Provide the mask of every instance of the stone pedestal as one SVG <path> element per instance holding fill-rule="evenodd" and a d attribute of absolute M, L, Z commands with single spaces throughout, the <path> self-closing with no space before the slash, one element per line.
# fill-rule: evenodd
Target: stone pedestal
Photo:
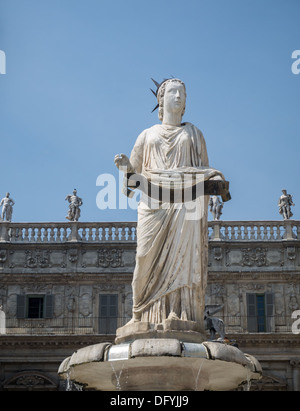
<path fill-rule="evenodd" d="M 205 336 L 201 328 L 197 322 L 177 319 L 167 319 L 159 324 L 152 324 L 148 322 L 144 322 L 140 321 L 136 322 L 131 321 L 124 326 L 117 329 L 115 342 L 117 344 L 127 342 L 131 342 L 137 339 L 146 338 L 176 338 L 183 341 L 190 342 L 202 342 L 205 340 Z"/>

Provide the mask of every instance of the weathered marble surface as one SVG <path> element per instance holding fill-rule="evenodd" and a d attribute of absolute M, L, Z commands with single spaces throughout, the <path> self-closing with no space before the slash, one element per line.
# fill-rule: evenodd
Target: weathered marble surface
<path fill-rule="evenodd" d="M 181 187 L 184 180 L 184 189 L 191 194 L 193 184 L 202 185 L 202 191 L 193 203 L 191 198 L 174 204 L 162 198 L 162 201 L 155 200 L 151 195 L 145 199 L 142 195 L 138 210 L 138 228 L 136 262 L 132 280 L 133 300 L 132 321 L 148 322 L 153 325 L 159 324 L 168 319 L 197 322 L 203 329 L 203 317 L 205 301 L 205 291 L 207 280 L 207 215 L 208 197 L 204 195 L 204 182 L 212 179 L 225 180 L 221 172 L 209 166 L 205 140 L 201 131 L 191 123 L 182 121 L 186 103 L 186 86 L 181 80 L 172 78 L 157 84 L 157 90 L 154 94 L 157 98 L 161 124 L 157 124 L 143 131 L 138 137 L 129 158 L 124 154 L 116 155 L 114 160 L 117 167 L 126 173 L 139 173 L 150 182 L 162 186 L 163 192 L 167 192 L 172 184 L 175 189 Z M 192 183 L 192 178 L 187 184 L 187 177 L 192 175 L 196 183 Z"/>

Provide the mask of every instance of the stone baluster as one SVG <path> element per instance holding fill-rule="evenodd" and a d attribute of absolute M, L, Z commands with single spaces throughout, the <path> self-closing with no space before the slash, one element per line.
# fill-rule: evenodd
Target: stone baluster
<path fill-rule="evenodd" d="M 119 241 L 121 240 L 121 233 L 122 231 L 120 226 L 116 226 L 116 236 L 117 236 L 116 240 Z"/>
<path fill-rule="evenodd" d="M 244 240 L 248 240 L 250 236 L 250 230 L 251 226 L 245 224 L 244 227 L 244 234 L 243 238 Z"/>
<path fill-rule="evenodd" d="M 32 227 L 30 231 L 30 235 L 29 242 L 34 242 L 35 236 L 35 227 Z"/>
<path fill-rule="evenodd" d="M 92 242 L 94 241 L 94 237 L 93 228 L 94 227 L 90 226 L 88 228 L 88 235 L 87 240 L 88 242 Z"/>
<path fill-rule="evenodd" d="M 85 225 L 82 229 L 82 235 L 81 233 L 82 241 L 86 241 L 87 239 L 87 231 Z"/>
<path fill-rule="evenodd" d="M 275 238 L 274 225 L 270 224 L 270 240 L 274 240 Z"/>
<path fill-rule="evenodd" d="M 226 240 L 230 240 L 229 227 L 228 225 L 225 225 L 224 235 L 225 239 Z"/>
<path fill-rule="evenodd" d="M 114 233 L 114 227 L 112 226 L 110 226 L 109 229 L 110 240 L 108 241 L 114 241 L 115 238 Z"/>
<path fill-rule="evenodd" d="M 124 227 L 124 240 L 129 241 L 131 240 L 131 230 L 130 225 L 126 225 L 128 226 Z"/>
<path fill-rule="evenodd" d="M 102 232 L 102 241 L 107 241 L 107 235 L 108 237 L 107 231 L 107 227 L 104 226 Z"/>
<path fill-rule="evenodd" d="M 93 233 L 93 241 L 96 242 L 98 241 L 98 229 L 99 228 L 95 227 Z"/>
<path fill-rule="evenodd" d="M 117 230 L 116 226 L 112 226 L 114 227 L 111 227 L 111 239 L 112 241 L 116 241 L 118 240 L 117 235 Z"/>
<path fill-rule="evenodd" d="M 251 240 L 255 239 L 255 233 L 254 224 L 251 224 L 248 231 L 249 235 L 248 233 L 248 239 Z"/>
<path fill-rule="evenodd" d="M 241 225 L 237 225 L 236 230 L 236 239 L 238 240 L 242 240 L 242 227 Z"/>
<path fill-rule="evenodd" d="M 125 241 L 126 239 L 126 233 L 125 228 L 126 227 L 122 226 L 120 228 L 120 239 L 121 241 Z"/>
<path fill-rule="evenodd" d="M 266 224 L 264 228 L 265 235 L 264 239 L 266 240 L 264 241 L 269 241 L 271 239 L 271 235 L 270 230 L 271 232 L 271 226 L 270 224 Z"/>
<path fill-rule="evenodd" d="M 26 225 L 24 228 L 24 233 L 22 238 L 24 242 L 28 242 L 29 232 L 28 228 Z"/>
<path fill-rule="evenodd" d="M 88 237 L 87 241 L 92 242 L 94 241 L 94 228 L 91 226 L 89 226 L 88 229 Z"/>
<path fill-rule="evenodd" d="M 280 238 L 280 231 L 277 225 L 275 224 L 273 224 L 273 239 L 275 240 L 279 240 Z"/>
<path fill-rule="evenodd" d="M 232 225 L 231 228 L 231 238 L 232 240 L 236 240 L 237 238 L 237 229 L 236 225 Z"/>
<path fill-rule="evenodd" d="M 282 234 L 281 229 L 281 225 L 277 224 L 276 224 L 276 240 L 281 240 L 281 236 Z"/>
<path fill-rule="evenodd" d="M 103 227 L 99 227 L 98 230 L 98 240 L 101 241 L 103 240 L 103 235 L 104 235 L 103 231 Z"/>
<path fill-rule="evenodd" d="M 55 242 L 55 228 L 54 227 L 50 227 L 49 230 L 50 230 L 49 235 L 49 242 Z M 56 239 L 57 241 L 58 239 L 58 238 Z"/>
<path fill-rule="evenodd" d="M 264 238 L 264 228 L 260 223 L 260 226 L 259 224 L 257 228 L 258 232 L 258 238 L 259 240 L 263 240 Z"/>
<path fill-rule="evenodd" d="M 101 229 L 100 227 L 96 227 L 95 232 L 95 242 L 99 242 L 101 237 Z"/>
<path fill-rule="evenodd" d="M 45 225 L 41 230 L 42 242 L 47 243 L 49 242 L 48 229 L 47 225 L 46 227 Z"/>
<path fill-rule="evenodd" d="M 91 225 L 88 229 L 88 241 L 90 242 L 94 242 L 94 237 L 95 239 L 94 234 L 94 229 Z"/>
<path fill-rule="evenodd" d="M 122 241 L 126 241 L 127 239 L 127 234 L 128 230 L 127 227 L 123 226 L 121 232 L 122 233 L 121 238 Z"/>
<path fill-rule="evenodd" d="M 135 239 L 136 230 L 135 232 L 135 227 L 131 226 L 130 229 L 130 240 L 134 241 L 136 238 Z"/>
<path fill-rule="evenodd" d="M 112 239 L 111 227 L 107 226 L 109 227 L 106 227 L 105 232 L 106 230 L 106 239 L 107 241 L 111 241 Z"/>
<path fill-rule="evenodd" d="M 116 241 L 120 241 L 120 227 L 118 226 L 116 226 L 115 231 L 116 238 L 115 239 Z"/>
<path fill-rule="evenodd" d="M 62 242 L 68 241 L 67 240 L 68 234 L 67 227 L 60 227 L 62 228 L 58 228 L 57 232 L 58 240 Z"/>
<path fill-rule="evenodd" d="M 57 227 L 53 227 L 52 230 L 53 234 L 54 242 L 60 242 L 61 240 L 61 228 L 59 227 L 55 228 Z"/>
<path fill-rule="evenodd" d="M 37 227 L 36 229 L 37 231 L 36 242 L 42 242 L 42 230 L 44 230 L 40 227 Z"/>
<path fill-rule="evenodd" d="M 112 227 L 113 236 L 113 240 L 116 241 L 118 241 L 118 230 L 117 226 L 113 226 L 115 227 Z"/>

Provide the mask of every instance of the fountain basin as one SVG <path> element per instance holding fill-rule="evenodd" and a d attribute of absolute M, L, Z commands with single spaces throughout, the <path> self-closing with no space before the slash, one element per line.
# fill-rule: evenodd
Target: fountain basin
<path fill-rule="evenodd" d="M 61 378 L 68 380 L 92 390 L 107 391 L 114 391 L 118 390 L 131 391 L 200 391 L 204 390 L 221 391 L 232 390 L 242 385 L 261 378 L 262 372 L 261 366 L 254 357 L 244 353 L 236 347 L 219 342 L 207 341 L 200 343 L 183 342 L 177 339 L 168 338 L 154 339 L 139 339 L 128 343 L 113 345 L 109 343 L 100 343 L 80 349 L 61 363 L 58 372 Z"/>

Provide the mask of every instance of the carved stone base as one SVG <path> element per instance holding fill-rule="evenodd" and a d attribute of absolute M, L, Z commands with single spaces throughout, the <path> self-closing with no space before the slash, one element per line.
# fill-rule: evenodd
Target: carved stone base
<path fill-rule="evenodd" d="M 151 324 L 153 323 L 139 321 L 135 322 L 129 322 L 124 326 L 117 329 L 115 343 L 118 344 L 126 342 L 131 342 L 137 339 L 146 338 L 175 338 L 187 342 L 195 342 L 200 343 L 205 341 L 206 337 L 200 326 L 197 322 L 177 319 L 167 319 L 159 324 Z"/>
<path fill-rule="evenodd" d="M 237 348 L 226 344 L 215 342 L 191 343 L 183 342 L 176 339 L 165 338 L 155 339 L 139 339 L 129 343 L 114 345 L 107 343 L 96 344 L 77 350 L 72 356 L 65 359 L 61 364 L 58 371 L 60 377 L 70 383 L 70 381 L 88 389 L 102 391 L 202 391 L 206 390 L 217 391 L 225 391 L 235 389 L 242 385 L 249 389 L 251 381 L 260 379 L 262 374 L 261 366 L 253 356 L 244 353 Z"/>

